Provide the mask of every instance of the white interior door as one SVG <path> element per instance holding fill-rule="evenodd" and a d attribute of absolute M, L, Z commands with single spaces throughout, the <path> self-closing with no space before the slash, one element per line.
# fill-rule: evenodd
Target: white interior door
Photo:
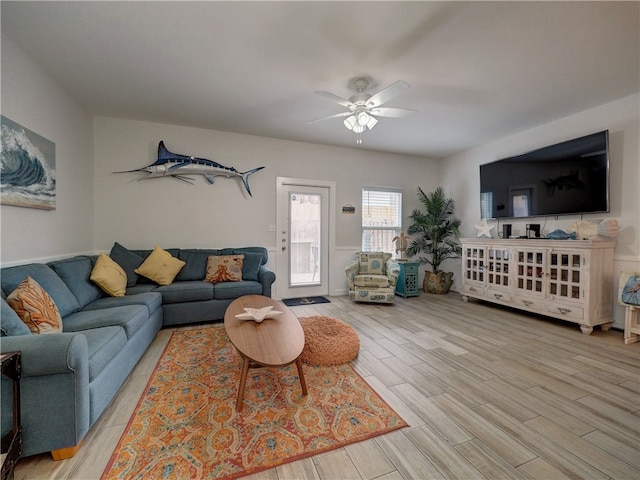
<path fill-rule="evenodd" d="M 330 199 L 331 187 L 311 181 L 279 178 L 277 197 L 277 282 L 276 289 L 278 298 L 289 298 L 327 295 L 329 290 L 329 251 L 330 238 L 329 233 Z"/>

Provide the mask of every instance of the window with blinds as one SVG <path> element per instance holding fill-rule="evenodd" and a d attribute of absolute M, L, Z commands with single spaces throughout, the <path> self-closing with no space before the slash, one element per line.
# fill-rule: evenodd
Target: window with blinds
<path fill-rule="evenodd" d="M 392 239 L 400 234 L 402 227 L 402 190 L 388 189 L 377 187 L 364 187 L 362 191 L 362 251 L 382 251 L 394 254 L 396 249 Z"/>
<path fill-rule="evenodd" d="M 481 218 L 485 219 L 489 219 L 493 217 L 493 192 L 481 192 Z"/>

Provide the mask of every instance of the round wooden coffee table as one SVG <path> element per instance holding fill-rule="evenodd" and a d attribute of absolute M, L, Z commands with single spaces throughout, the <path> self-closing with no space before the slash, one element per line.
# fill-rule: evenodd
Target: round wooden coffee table
<path fill-rule="evenodd" d="M 226 310 L 224 318 L 224 326 L 230 340 L 242 358 L 243 362 L 236 407 L 236 411 L 241 411 L 249 366 L 280 367 L 296 363 L 303 394 L 307 396 L 307 388 L 300 358 L 305 342 L 304 332 L 298 318 L 282 303 L 267 297 L 258 295 L 248 295 L 240 297 L 232 302 Z M 268 318 L 259 323 L 252 320 L 242 320 L 235 318 L 237 314 L 245 313 L 245 308 L 261 308 L 271 306 L 282 313 L 274 318 Z"/>

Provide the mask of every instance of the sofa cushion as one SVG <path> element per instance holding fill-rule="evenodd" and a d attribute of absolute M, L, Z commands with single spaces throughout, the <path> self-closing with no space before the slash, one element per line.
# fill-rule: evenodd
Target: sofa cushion
<path fill-rule="evenodd" d="M 124 296 L 127 288 L 127 276 L 124 270 L 119 264 L 103 253 L 100 253 L 94 267 L 91 272 L 90 279 L 96 284 L 106 293 L 111 296 L 120 297 Z"/>
<path fill-rule="evenodd" d="M 128 287 L 125 298 L 128 296 L 151 292 L 154 292 L 158 286 L 157 284 L 150 282 L 152 281 L 146 280 L 150 283 L 146 283 L 142 281 L 144 277 L 141 277 L 139 283 L 132 287 Z"/>
<path fill-rule="evenodd" d="M 205 281 L 213 283 L 242 281 L 242 271 L 244 256 L 245 255 L 242 254 L 238 255 L 218 255 L 210 256 L 207 262 Z"/>
<path fill-rule="evenodd" d="M 125 346 L 127 342 L 127 337 L 123 328 L 118 326 L 109 326 L 105 327 L 92 329 L 82 331 L 82 335 L 86 337 L 88 346 L 89 364 L 89 382 L 92 382 L 111 361 Z"/>
<path fill-rule="evenodd" d="M 16 312 L 11 308 L 4 298 L 0 299 L 1 304 L 0 313 L 0 332 L 2 336 L 7 336 L 30 335 L 31 332 L 24 322 L 20 318 Z"/>
<path fill-rule="evenodd" d="M 171 255 L 168 251 L 156 246 L 153 251 L 135 271 L 136 273 L 145 277 L 155 282 L 160 285 L 167 285 L 171 284 L 179 272 L 184 267 L 185 262 Z"/>
<path fill-rule="evenodd" d="M 385 275 L 379 275 L 361 274 L 354 277 L 354 283 L 356 287 L 389 287 L 389 278 Z"/>
<path fill-rule="evenodd" d="M 219 255 L 219 250 L 215 249 L 181 249 L 177 258 L 187 263 L 178 274 L 175 281 L 202 280 L 205 278 L 207 261 L 209 256 L 215 255 Z"/>
<path fill-rule="evenodd" d="M 97 299 L 102 296 L 102 292 L 90 279 L 90 277 L 93 266 L 91 258 L 85 256 L 78 256 L 70 258 L 51 262 L 48 264 L 71 290 L 78 302 L 80 308 Z"/>
<path fill-rule="evenodd" d="M 210 283 L 199 280 L 189 281 L 176 282 L 170 285 L 162 286 L 157 287 L 154 291 L 162 294 L 162 302 L 163 304 L 211 300 L 214 298 L 214 285 Z"/>
<path fill-rule="evenodd" d="M 31 277 L 27 276 L 24 280 L 7 298 L 7 302 L 29 329 L 31 333 L 38 334 L 58 333 L 62 332 L 62 319 L 59 311 L 55 303 L 49 294 Z"/>
<path fill-rule="evenodd" d="M 23 280 L 28 276 L 34 279 L 52 298 L 63 318 L 70 314 L 79 310 L 80 306 L 76 297 L 62 279 L 56 274 L 52 268 L 47 265 L 39 263 L 32 263 L 24 265 L 3 268 L 0 277 L 0 282 L 4 291 L 8 293 L 14 291 Z"/>
<path fill-rule="evenodd" d="M 258 295 L 262 294 L 262 283 L 251 281 L 241 281 L 239 282 L 224 282 L 215 284 L 214 295 L 214 299 L 234 299 L 244 295 L 250 295 L 254 294 Z"/>
<path fill-rule="evenodd" d="M 83 310 L 96 310 L 127 305 L 142 305 L 146 306 L 150 316 L 155 312 L 162 307 L 162 295 L 159 293 L 154 291 L 150 292 L 127 295 L 123 297 L 103 297 L 86 306 Z"/>
<path fill-rule="evenodd" d="M 78 332 L 106 326 L 121 326 L 125 331 L 127 338 L 131 338 L 149 317 L 148 309 L 143 305 L 125 305 L 106 309 L 88 310 L 77 312 L 65 318 L 63 326 L 65 332 Z"/>
<path fill-rule="evenodd" d="M 125 272 L 127 277 L 127 286 L 129 287 L 135 285 L 138 279 L 138 274 L 134 271 L 144 262 L 144 257 L 136 254 L 120 244 L 115 242 L 109 254 L 110 258 L 120 265 Z"/>

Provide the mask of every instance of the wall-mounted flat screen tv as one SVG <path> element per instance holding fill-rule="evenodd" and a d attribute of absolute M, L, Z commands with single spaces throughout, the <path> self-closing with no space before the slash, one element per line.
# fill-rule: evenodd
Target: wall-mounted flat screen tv
<path fill-rule="evenodd" d="M 600 213 L 609 212 L 609 167 L 608 130 L 603 131 L 542 148 L 520 155 L 506 158 L 480 166 L 481 218 L 511 218 L 541 216 L 553 216 L 571 214 Z"/>

